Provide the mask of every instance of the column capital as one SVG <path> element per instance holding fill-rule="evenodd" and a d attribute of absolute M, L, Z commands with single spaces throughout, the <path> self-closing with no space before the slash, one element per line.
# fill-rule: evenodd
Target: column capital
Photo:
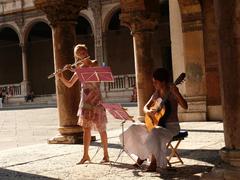
<path fill-rule="evenodd" d="M 27 43 L 20 42 L 19 45 L 19 47 L 23 50 L 21 51 L 26 51 L 27 47 Z"/>
<path fill-rule="evenodd" d="M 201 5 L 199 1 L 187 0 L 177 0 L 179 1 L 180 11 L 181 9 L 182 24 L 183 32 L 199 31 L 202 30 L 203 26 L 202 18 L 203 20 L 202 14 L 202 10 Z"/>
<path fill-rule="evenodd" d="M 154 13 L 142 11 L 136 11 L 138 12 L 121 13 L 120 15 L 120 19 L 121 23 L 123 26 L 127 26 L 131 31 L 133 34 L 135 33 L 148 31 L 152 31 L 156 29 L 159 23 L 159 21 L 158 23 L 159 15 L 158 13 Z"/>
<path fill-rule="evenodd" d="M 88 0 L 73 0 L 69 1 L 51 0 L 35 0 L 34 3 L 36 7 L 37 8 L 41 10 L 45 13 L 46 13 L 48 19 L 53 26 L 59 23 L 66 22 L 74 22 L 78 19 L 77 18 L 79 15 L 80 10 L 84 9 L 88 7 Z"/>

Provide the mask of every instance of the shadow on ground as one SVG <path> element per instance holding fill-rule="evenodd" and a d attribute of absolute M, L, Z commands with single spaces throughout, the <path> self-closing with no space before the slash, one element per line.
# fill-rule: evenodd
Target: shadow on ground
<path fill-rule="evenodd" d="M 220 163 L 221 161 L 219 154 L 219 150 L 215 150 L 199 149 L 178 149 L 178 151 L 180 155 L 181 158 L 184 158 L 196 160 L 209 163 L 215 165 Z M 108 146 L 110 148 L 118 149 L 122 149 L 122 146 L 119 144 L 109 143 Z M 96 146 L 100 147 L 101 145 L 101 143 L 97 142 L 93 142 L 92 141 L 91 146 Z"/>
<path fill-rule="evenodd" d="M 185 165 L 181 167 L 168 168 L 168 169 L 161 172 L 159 172 L 151 173 L 151 176 L 149 177 L 158 177 L 165 180 L 177 179 L 181 179 L 196 180 L 200 179 L 200 174 L 210 172 L 212 168 L 212 166 L 198 165 Z M 143 164 L 142 169 L 138 168 L 134 168 L 132 165 L 124 163 L 118 162 L 112 162 L 110 166 L 113 167 L 120 169 L 122 169 L 122 171 L 118 171 L 118 173 L 123 173 L 128 170 L 131 170 L 134 177 L 145 177 L 145 173 L 149 173 L 144 171 L 147 167 L 148 166 L 144 165 Z M 111 173 L 111 170 L 108 172 Z"/>
<path fill-rule="evenodd" d="M 54 178 L 52 178 L 38 175 L 32 174 L 21 172 L 16 171 L 7 169 L 0 168 L 0 179 L 3 180 L 31 180 L 57 180 Z"/>

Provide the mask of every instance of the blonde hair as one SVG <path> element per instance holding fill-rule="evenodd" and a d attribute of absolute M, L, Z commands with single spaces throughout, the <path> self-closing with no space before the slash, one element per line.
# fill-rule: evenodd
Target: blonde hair
<path fill-rule="evenodd" d="M 79 59 L 78 54 L 77 56 L 77 51 L 81 49 L 82 50 L 88 51 L 88 49 L 85 44 L 77 44 L 74 48 L 74 56 L 76 60 Z"/>

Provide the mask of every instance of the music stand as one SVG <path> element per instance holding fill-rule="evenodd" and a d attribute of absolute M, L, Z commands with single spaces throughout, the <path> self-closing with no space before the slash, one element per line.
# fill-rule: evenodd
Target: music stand
<path fill-rule="evenodd" d="M 80 82 L 84 83 L 91 82 L 113 82 L 114 80 L 110 67 L 84 67 L 80 68 L 77 68 L 76 71 L 77 74 Z"/>
<path fill-rule="evenodd" d="M 124 125 L 127 120 L 129 120 L 133 122 L 136 122 L 132 119 L 133 117 L 129 115 L 126 111 L 120 104 L 116 104 L 102 103 L 102 104 L 107 111 L 112 115 L 113 115 L 113 117 L 117 119 L 122 120 L 121 124 L 122 134 L 124 133 Z M 122 144 L 122 148 L 119 153 L 115 161 L 113 162 L 117 162 L 118 158 L 119 159 L 123 152 L 124 152 L 140 167 L 141 167 L 131 155 L 125 148 L 124 139 L 124 135 L 123 137 Z"/>

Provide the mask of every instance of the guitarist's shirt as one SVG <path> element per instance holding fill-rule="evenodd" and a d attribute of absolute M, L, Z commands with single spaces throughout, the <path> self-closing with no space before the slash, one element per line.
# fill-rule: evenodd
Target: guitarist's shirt
<path fill-rule="evenodd" d="M 160 104 L 163 100 L 163 104 L 164 105 L 166 110 L 165 111 L 164 115 L 161 118 L 158 125 L 164 127 L 166 127 L 166 123 L 168 123 L 179 122 L 178 117 L 178 103 L 175 97 L 172 93 L 169 93 L 167 98 L 164 99 L 164 100 L 161 98 L 158 92 L 159 91 L 155 91 L 155 92 L 151 97 L 153 101 L 157 101 L 155 100 L 160 99 Z"/>

